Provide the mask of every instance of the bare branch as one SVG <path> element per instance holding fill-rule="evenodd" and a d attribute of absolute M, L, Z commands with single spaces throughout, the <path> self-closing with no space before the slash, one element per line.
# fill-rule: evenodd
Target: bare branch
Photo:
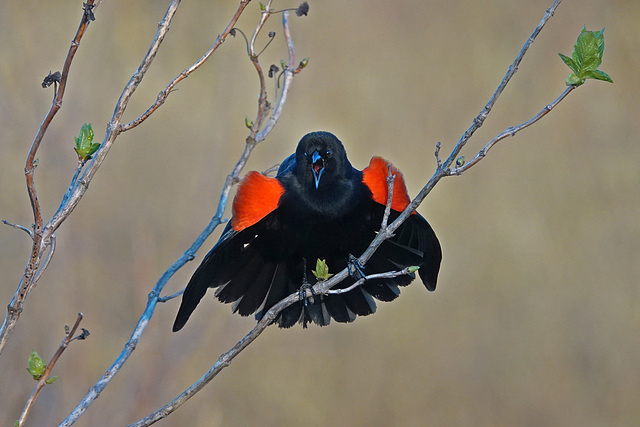
<path fill-rule="evenodd" d="M 476 155 L 472 160 L 461 166 L 455 168 L 450 171 L 450 175 L 460 175 L 467 170 L 476 164 L 485 157 L 487 153 L 492 147 L 505 138 L 515 136 L 518 132 L 535 123 L 547 114 L 577 86 L 571 86 L 567 87 L 562 94 L 551 103 L 547 105 L 537 114 L 532 118 L 516 126 L 507 129 L 496 136 L 487 143 Z"/>
<path fill-rule="evenodd" d="M 36 286 L 39 279 L 42 274 L 47 268 L 52 258 L 55 251 L 56 245 L 56 236 L 54 232 L 49 238 L 44 247 L 49 247 L 49 252 L 48 250 L 47 256 L 44 262 L 35 275 L 32 282 L 30 287 L 28 290 L 29 292 Z"/>
<path fill-rule="evenodd" d="M 216 39 L 212 45 L 201 58 L 188 68 L 183 71 L 171 81 L 163 91 L 159 93 L 155 102 L 141 115 L 127 124 L 120 125 L 118 131 L 120 133 L 130 130 L 142 123 L 162 105 L 178 83 L 186 78 L 203 64 L 217 49 L 225 40 L 232 30 L 235 24 L 246 7 L 247 7 L 251 0 L 243 0 L 225 29 Z"/>
<path fill-rule="evenodd" d="M 33 240 L 33 234 L 32 230 L 28 229 L 28 228 L 18 224 L 15 224 L 3 219 L 2 221 L 4 224 L 17 229 L 26 232 Z"/>
<path fill-rule="evenodd" d="M 393 199 L 394 182 L 395 182 L 396 175 L 392 174 L 391 166 L 387 164 L 388 172 L 387 181 L 388 187 L 387 200 L 384 213 L 383 218 L 381 225 L 381 229 L 387 229 L 388 220 L 391 212 L 391 207 Z"/>
<path fill-rule="evenodd" d="M 174 293 L 167 296 L 162 297 L 158 297 L 157 301 L 161 303 L 167 302 L 180 296 L 184 293 L 185 289 L 184 288 Z"/>
<path fill-rule="evenodd" d="M 562 0 L 555 0 L 550 8 L 547 9 L 545 14 L 540 22 L 534 30 L 532 34 L 527 40 L 513 62 L 510 66 L 506 74 L 496 90 L 480 113 L 473 119 L 472 124 L 464 133 L 444 163 L 444 168 L 449 168 L 458 156 L 460 152 L 467 142 L 477 129 L 481 127 L 497 100 L 511 79 L 517 71 L 518 67 L 524 56 L 546 23 L 553 15 L 556 9 Z"/>
<path fill-rule="evenodd" d="M 440 157 L 441 143 L 439 140 L 436 144 L 435 153 L 434 152 L 436 159 L 438 169 L 439 168 L 441 168 L 442 164 L 441 158 Z"/>
<path fill-rule="evenodd" d="M 285 11 L 282 17 L 283 32 L 287 46 L 288 52 L 288 67 L 283 71 L 284 75 L 284 79 L 282 89 L 279 97 L 276 101 L 275 109 L 262 130 L 258 132 L 255 138 L 256 143 L 258 143 L 266 138 L 266 134 L 267 136 L 275 126 L 282 113 L 284 106 L 286 102 L 291 83 L 294 75 L 300 72 L 300 69 L 295 69 L 296 58 L 295 51 L 290 31 L 288 17 L 289 19 L 289 13 Z"/>
<path fill-rule="evenodd" d="M 394 271 L 383 273 L 372 274 L 360 279 L 348 287 L 339 289 L 330 289 L 323 294 L 328 295 L 332 295 L 343 294 L 348 292 L 364 284 L 367 280 L 380 279 L 387 279 L 394 278 L 399 276 L 411 274 L 411 267 L 407 267 L 399 271 Z"/>

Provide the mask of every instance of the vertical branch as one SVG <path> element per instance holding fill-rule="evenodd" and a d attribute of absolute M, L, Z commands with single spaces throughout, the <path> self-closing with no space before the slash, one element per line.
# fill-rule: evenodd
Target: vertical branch
<path fill-rule="evenodd" d="M 263 120 L 267 115 L 269 111 L 267 100 L 267 91 L 265 77 L 259 59 L 259 54 L 256 54 L 255 45 L 257 37 L 268 19 L 271 15 L 271 6 L 272 0 L 269 0 L 262 11 L 260 19 L 255 29 L 249 42 L 249 57 L 257 72 L 259 80 L 259 88 L 258 109 L 255 122 L 250 136 L 246 142 L 255 142 L 255 137 L 262 125 Z"/>
<path fill-rule="evenodd" d="M 27 184 L 27 188 L 34 216 L 34 220 L 36 231 L 37 235 L 42 228 L 42 217 L 35 187 L 33 174 L 35 169 L 34 163 L 36 154 L 47 130 L 54 117 L 62 105 L 62 100 L 65 92 L 71 65 L 86 29 L 90 22 L 90 16 L 86 11 L 93 9 L 94 0 L 89 0 L 84 6 L 84 12 L 79 26 L 71 45 L 64 63 L 59 85 L 54 86 L 56 89 L 52 105 L 37 133 L 32 144 L 27 157 L 25 168 L 25 173 Z"/>
<path fill-rule="evenodd" d="M 9 338 L 22 311 L 23 302 L 32 286 L 39 267 L 40 259 L 48 238 L 43 237 L 43 224 L 41 208 L 37 195 L 34 179 L 35 163 L 36 155 L 47 129 L 61 106 L 67 83 L 71 65 L 86 29 L 93 17 L 94 0 L 89 0 L 84 5 L 83 15 L 66 57 L 60 79 L 59 85 L 55 85 L 55 94 L 52 105 L 37 133 L 33 141 L 27 156 L 25 168 L 25 174 L 27 190 L 32 208 L 34 220 L 34 231 L 31 235 L 33 242 L 30 257 L 17 290 L 8 306 L 4 321 L 0 330 L 0 354 L 1 354 Z"/>
<path fill-rule="evenodd" d="M 284 71 L 284 76 L 282 89 L 278 98 L 276 101 L 276 106 L 271 116 L 268 120 L 264 127 L 256 136 L 255 140 L 260 143 L 273 128 L 276 124 L 281 114 L 287 99 L 288 94 L 294 75 L 300 72 L 302 67 L 295 68 L 296 59 L 294 46 L 290 31 L 289 22 L 288 20 L 289 16 L 289 11 L 283 11 L 282 16 L 283 33 L 287 45 L 288 55 L 288 66 Z"/>

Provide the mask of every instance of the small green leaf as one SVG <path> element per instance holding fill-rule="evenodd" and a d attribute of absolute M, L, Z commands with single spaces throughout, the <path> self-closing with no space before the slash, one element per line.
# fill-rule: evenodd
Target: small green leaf
<path fill-rule="evenodd" d="M 581 32 L 577 39 L 571 58 L 561 54 L 559 54 L 561 58 L 573 73 L 566 78 L 566 84 L 577 86 L 583 84 L 588 79 L 593 79 L 607 81 L 613 83 L 612 79 L 605 73 L 597 69 L 601 64 L 604 51 L 604 29 L 596 32 L 590 31 L 583 27 Z"/>
<path fill-rule="evenodd" d="M 57 380 L 59 378 L 56 376 L 52 376 L 54 377 L 50 377 L 44 382 L 47 384 L 51 384 Z"/>
<path fill-rule="evenodd" d="M 587 78 L 591 78 L 593 79 L 606 81 L 612 83 L 613 83 L 613 81 L 608 74 L 600 70 L 595 70 L 591 72 L 590 72 Z"/>
<path fill-rule="evenodd" d="M 323 260 L 317 259 L 316 268 L 315 270 L 312 270 L 312 272 L 317 279 L 320 280 L 326 280 L 330 278 L 333 274 L 330 274 L 328 265 L 326 264 L 326 260 Z"/>
<path fill-rule="evenodd" d="M 409 266 L 408 268 L 408 272 L 411 274 L 417 272 L 415 271 L 419 270 L 420 266 Z"/>
<path fill-rule="evenodd" d="M 308 58 L 304 58 L 304 59 L 300 61 L 299 65 L 299 69 L 301 69 L 305 68 L 308 64 L 309 60 Z"/>
<path fill-rule="evenodd" d="M 261 2 L 259 3 L 260 9 L 261 11 L 265 11 L 266 10 L 266 6 Z"/>
<path fill-rule="evenodd" d="M 465 163 L 465 157 L 463 156 L 461 156 L 456 159 L 456 166 L 459 167 L 463 166 Z"/>
<path fill-rule="evenodd" d="M 252 128 L 254 124 L 252 120 L 247 116 L 245 118 L 245 126 L 250 129 Z"/>
<path fill-rule="evenodd" d="M 85 124 L 81 128 L 79 136 L 75 138 L 75 147 L 74 149 L 81 160 L 85 161 L 91 159 L 92 155 L 97 151 L 100 146 L 100 143 L 93 143 L 94 133 L 90 124 Z"/>
<path fill-rule="evenodd" d="M 40 379 L 46 368 L 46 366 L 42 358 L 38 354 L 34 349 L 30 354 L 28 361 L 28 365 L 27 370 L 32 376 L 34 380 Z"/>
<path fill-rule="evenodd" d="M 572 57 L 574 61 L 580 68 L 580 70 L 591 71 L 597 69 L 601 63 L 601 59 L 598 46 L 593 32 L 583 29 L 577 40 Z"/>
<path fill-rule="evenodd" d="M 574 73 L 577 72 L 578 72 L 578 68 L 573 59 L 566 56 L 560 53 L 558 54 L 565 63 Z"/>

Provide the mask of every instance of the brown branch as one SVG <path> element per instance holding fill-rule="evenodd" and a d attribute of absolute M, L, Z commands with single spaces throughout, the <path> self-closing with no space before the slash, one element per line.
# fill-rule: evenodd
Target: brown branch
<path fill-rule="evenodd" d="M 16 423 L 18 427 L 23 425 L 38 395 L 42 389 L 47 383 L 50 373 L 60 357 L 71 341 L 78 339 L 85 339 L 89 332 L 83 329 L 83 333 L 75 337 L 74 336 L 83 317 L 82 313 L 78 313 L 76 321 L 72 328 L 66 332 L 63 341 L 45 369 L 32 393 L 26 403 L 19 418 Z"/>
<path fill-rule="evenodd" d="M 31 234 L 33 241 L 30 257 L 17 290 L 8 306 L 4 321 L 0 330 L 0 355 L 3 350 L 9 337 L 13 331 L 23 308 L 23 302 L 33 285 L 39 265 L 43 242 L 47 242 L 47 237 L 43 236 L 43 223 L 41 209 L 37 196 L 34 179 L 35 163 L 35 157 L 45 134 L 51 122 L 61 106 L 67 83 L 71 65 L 86 29 L 90 21 L 86 10 L 94 7 L 94 0 L 89 0 L 85 3 L 82 17 L 75 36 L 72 41 L 64 63 L 59 85 L 53 85 L 56 89 L 52 105 L 37 133 L 32 143 L 26 160 L 25 171 L 26 184 L 34 219 L 34 230 Z"/>
<path fill-rule="evenodd" d="M 42 219 L 40 207 L 37 197 L 33 176 L 35 168 L 35 157 L 44 136 L 52 120 L 62 105 L 62 101 L 65 91 L 71 65 L 86 29 L 90 22 L 86 13 L 83 13 L 79 27 L 69 49 L 63 68 L 60 81 L 57 87 L 51 108 L 46 116 L 35 137 L 28 154 L 25 167 L 25 174 L 27 182 L 27 188 L 33 210 L 36 234 L 40 232 L 42 228 Z M 93 7 L 94 0 L 88 0 L 84 8 Z"/>

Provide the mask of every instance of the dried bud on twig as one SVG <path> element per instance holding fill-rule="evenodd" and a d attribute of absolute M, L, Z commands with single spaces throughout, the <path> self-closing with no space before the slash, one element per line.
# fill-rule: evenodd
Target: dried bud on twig
<path fill-rule="evenodd" d="M 61 78 L 61 73 L 58 71 L 54 73 L 49 72 L 49 73 L 44 79 L 42 83 L 42 87 L 45 88 L 49 87 L 49 86 L 55 82 L 60 84 Z"/>
<path fill-rule="evenodd" d="M 309 4 L 305 1 L 297 8 L 295 14 L 299 17 L 305 15 L 303 16 L 307 16 L 309 9 Z"/>

